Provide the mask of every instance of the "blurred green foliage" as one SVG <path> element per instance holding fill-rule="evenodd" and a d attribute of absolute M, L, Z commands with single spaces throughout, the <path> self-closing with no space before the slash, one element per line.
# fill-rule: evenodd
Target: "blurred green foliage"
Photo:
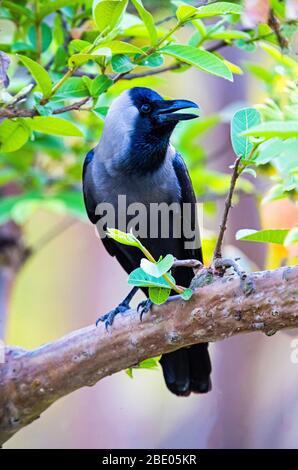
<path fill-rule="evenodd" d="M 272 10 L 279 25 L 278 33 L 270 23 L 259 24 L 251 28 L 244 28 L 241 22 L 243 9 L 242 2 L 211 2 L 207 5 L 189 1 L 158 1 L 124 0 L 115 1 L 97 0 L 20 0 L 16 2 L 3 0 L 0 5 L 0 120 L 0 189 L 4 196 L 7 185 L 13 184 L 17 195 L 3 197 L 0 203 L 1 223 L 13 218 L 19 225 L 41 204 L 53 210 L 65 211 L 80 217 L 84 214 L 80 186 L 82 161 L 87 151 L 98 141 L 110 103 L 123 90 L 137 85 L 155 87 L 158 75 L 166 65 L 174 72 L 182 73 L 192 67 L 224 79 L 233 80 L 233 73 L 249 73 L 263 84 L 268 98 L 255 108 L 260 111 L 262 121 L 251 127 L 241 138 L 247 147 L 257 147 L 250 164 L 273 177 L 273 185 L 266 199 L 296 197 L 298 186 L 297 146 L 298 142 L 298 116 L 297 63 L 291 51 L 291 44 L 297 30 L 297 21 L 286 18 L 286 9 L 278 2 L 272 2 Z M 178 128 L 173 139 L 175 145 L 187 161 L 197 195 L 208 201 L 225 194 L 229 186 L 229 177 L 207 168 L 207 153 L 201 139 L 204 134 L 221 123 L 223 115 L 208 115 Z M 226 60 L 221 53 L 227 45 L 250 52 L 258 48 L 270 57 L 272 67 L 268 68 L 257 62 L 246 63 L 244 72 L 239 66 Z M 251 192 L 253 186 L 247 179 L 240 179 L 238 189 Z M 187 28 L 188 38 L 183 43 L 176 34 L 183 27 Z M 131 78 L 135 73 L 141 73 L 141 77 Z M 244 129 L 237 129 L 236 137 Z"/>

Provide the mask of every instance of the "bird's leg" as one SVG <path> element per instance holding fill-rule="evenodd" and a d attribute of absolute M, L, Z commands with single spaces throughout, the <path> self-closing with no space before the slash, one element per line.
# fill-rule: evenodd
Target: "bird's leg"
<path fill-rule="evenodd" d="M 150 299 L 146 299 L 146 300 L 140 302 L 137 307 L 137 312 L 140 313 L 140 320 L 142 321 L 143 316 L 146 312 L 147 314 L 151 308 L 153 304 L 153 303 Z"/>
<path fill-rule="evenodd" d="M 115 308 L 106 314 L 98 318 L 96 322 L 97 327 L 99 322 L 104 322 L 105 324 L 106 329 L 113 324 L 114 319 L 116 315 L 125 313 L 126 311 L 130 309 L 130 303 L 132 299 L 138 290 L 138 287 L 133 287 L 132 289 L 124 300 Z"/>

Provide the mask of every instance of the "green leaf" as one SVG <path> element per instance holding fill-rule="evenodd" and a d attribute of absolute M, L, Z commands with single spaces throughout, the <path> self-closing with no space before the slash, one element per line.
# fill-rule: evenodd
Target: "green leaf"
<path fill-rule="evenodd" d="M 264 42 L 260 44 L 260 45 L 263 50 L 271 56 L 274 60 L 278 62 L 282 65 L 292 70 L 292 73 L 297 75 L 298 71 L 298 65 L 296 61 L 288 55 L 281 52 L 280 48 L 273 46 L 267 42 Z"/>
<path fill-rule="evenodd" d="M 0 175 L 0 186 L 6 185 L 8 183 L 17 179 L 18 179 L 18 172 L 15 170 L 11 168 L 1 168 Z"/>
<path fill-rule="evenodd" d="M 117 73 L 125 73 L 135 68 L 135 65 L 130 61 L 129 57 L 123 54 L 117 54 L 112 56 L 111 63 L 113 71 Z"/>
<path fill-rule="evenodd" d="M 260 79 L 267 83 L 271 83 L 276 75 L 275 76 L 275 72 L 273 69 L 271 70 L 258 64 L 253 63 L 249 62 L 246 62 L 245 65 L 246 69 L 252 74 L 259 79 Z"/>
<path fill-rule="evenodd" d="M 54 201 L 62 202 L 66 210 L 71 214 L 81 219 L 86 220 L 86 211 L 81 191 L 61 191 L 53 197 Z"/>
<path fill-rule="evenodd" d="M 236 41 L 235 39 L 234 45 L 240 49 L 241 49 L 247 52 L 252 52 L 256 50 L 256 45 L 255 43 L 246 41 L 242 39 L 237 39 Z"/>
<path fill-rule="evenodd" d="M 298 243 L 298 227 L 295 227 L 290 230 L 289 231 L 284 241 L 284 245 L 287 246 L 297 243 Z"/>
<path fill-rule="evenodd" d="M 142 361 L 138 364 L 137 368 L 150 369 L 154 369 L 158 368 L 161 356 L 156 356 L 158 357 L 149 358 Z"/>
<path fill-rule="evenodd" d="M 288 233 L 288 230 L 284 229 L 274 229 L 262 230 L 258 231 L 250 229 L 246 229 L 240 230 L 236 233 L 236 240 L 246 240 L 256 242 L 268 243 L 283 244 Z"/>
<path fill-rule="evenodd" d="M 224 61 L 215 55 L 207 51 L 190 46 L 186 45 L 172 44 L 160 49 L 160 52 L 164 53 L 200 69 L 211 74 L 224 78 L 228 80 L 233 81 L 232 74 L 229 69 L 224 63 Z"/>
<path fill-rule="evenodd" d="M 187 21 L 191 18 L 197 15 L 197 8 L 194 7 L 190 5 L 180 5 L 177 10 L 176 13 L 177 18 L 179 21 L 179 22 L 183 23 Z"/>
<path fill-rule="evenodd" d="M 136 269 L 130 273 L 128 280 L 128 284 L 131 285 L 142 287 L 156 287 L 167 288 L 167 289 L 171 288 L 171 287 L 166 280 L 162 277 L 157 278 L 148 274 L 141 268 Z M 171 276 L 171 278 L 175 283 L 175 281 Z"/>
<path fill-rule="evenodd" d="M 151 42 L 152 45 L 156 45 L 156 44 L 158 40 L 158 36 L 153 17 L 150 12 L 145 9 L 143 5 L 141 0 L 131 0 L 134 5 L 140 17 L 144 23 L 147 29 Z"/>
<path fill-rule="evenodd" d="M 46 134 L 66 136 L 74 136 L 83 137 L 81 130 L 77 126 L 70 122 L 62 118 L 54 117 L 42 116 L 38 116 L 33 118 L 26 118 L 26 121 L 29 125 L 33 131 L 41 132 Z"/>
<path fill-rule="evenodd" d="M 81 1 L 83 0 L 53 0 L 46 2 L 41 2 L 46 4 L 40 8 L 40 18 L 43 18 L 50 14 L 55 12 L 65 7 L 73 7 L 78 4 L 83 2 Z"/>
<path fill-rule="evenodd" d="M 119 41 L 109 41 L 111 42 L 102 43 L 91 53 L 83 53 L 73 54 L 69 59 L 69 67 L 77 67 L 82 65 L 90 60 L 92 60 L 99 63 L 102 59 L 102 57 L 110 57 L 114 54 L 126 54 L 130 55 L 143 54 L 143 51 L 139 48 L 131 44 L 125 42 Z"/>
<path fill-rule="evenodd" d="M 285 146 L 284 141 L 280 139 L 276 138 L 272 138 L 262 143 L 258 146 L 257 154 L 253 161 L 256 165 L 260 165 L 269 163 L 272 160 L 280 155 Z"/>
<path fill-rule="evenodd" d="M 126 233 L 114 228 L 107 228 L 107 236 L 122 244 L 131 246 L 140 247 L 141 244 L 137 238 L 131 233 Z"/>
<path fill-rule="evenodd" d="M 153 263 L 148 260 L 144 258 L 141 261 L 141 268 L 148 274 L 154 277 L 158 278 L 162 276 L 169 271 L 172 266 L 174 262 L 174 258 L 172 255 L 168 254 L 162 259 L 156 263 Z"/>
<path fill-rule="evenodd" d="M 31 134 L 30 130 L 23 119 L 12 120 L 6 119 L 1 122 L 0 127 L 0 152 L 12 152 L 17 150 L 23 146 L 28 140 Z"/>
<path fill-rule="evenodd" d="M 254 177 L 255 178 L 257 177 L 257 173 L 256 172 L 253 168 L 249 167 L 248 167 L 244 168 L 244 169 L 242 173 L 245 174 L 249 174 L 249 175 Z"/>
<path fill-rule="evenodd" d="M 61 69 L 64 69 L 67 65 L 67 55 L 66 53 L 63 45 L 61 45 L 57 48 L 54 60 L 53 69 L 56 71 L 61 71 Z"/>
<path fill-rule="evenodd" d="M 219 16 L 228 14 L 239 15 L 243 12 L 243 6 L 235 3 L 225 2 L 215 2 L 208 5 L 204 5 L 197 8 L 197 18 L 210 17 L 215 16 Z"/>
<path fill-rule="evenodd" d="M 22 62 L 29 71 L 40 88 L 45 98 L 47 98 L 50 96 L 52 88 L 52 82 L 50 77 L 47 71 L 39 64 L 26 56 L 17 54 L 17 56 Z"/>
<path fill-rule="evenodd" d="M 92 82 L 91 89 L 91 95 L 96 98 L 103 93 L 107 91 L 107 90 L 113 83 L 113 82 L 108 76 L 104 75 L 99 75 L 99 76 L 95 78 Z"/>
<path fill-rule="evenodd" d="M 34 193 L 26 193 L 24 194 L 4 197 L 0 199 L 0 224 L 2 224 L 6 222 L 12 218 L 12 212 L 15 206 L 19 203 L 27 199 L 31 199 L 32 198 Z"/>
<path fill-rule="evenodd" d="M 101 43 L 99 47 L 94 50 L 94 54 L 97 54 L 100 49 L 103 48 L 109 48 L 112 53 L 115 54 L 143 54 L 143 50 L 138 47 L 132 44 L 126 42 L 115 40 L 113 41 L 112 41 Z"/>
<path fill-rule="evenodd" d="M 193 293 L 193 290 L 190 288 L 185 289 L 182 293 L 181 296 L 184 300 L 188 300 L 192 297 Z"/>
<path fill-rule="evenodd" d="M 89 96 L 89 93 L 88 88 L 85 83 L 83 77 L 71 77 L 62 85 L 58 92 L 54 95 L 55 99 L 55 101 L 73 98 L 81 98 Z"/>
<path fill-rule="evenodd" d="M 211 39 L 224 40 L 243 39 L 249 40 L 250 39 L 250 35 L 249 34 L 242 31 L 236 30 L 226 30 L 222 31 L 217 31 L 207 36 Z"/>
<path fill-rule="evenodd" d="M 164 59 L 162 55 L 158 53 L 155 53 L 143 59 L 138 65 L 140 65 L 148 67 L 159 67 L 164 64 Z"/>
<path fill-rule="evenodd" d="M 152 302 L 157 305 L 163 304 L 167 300 L 170 295 L 171 291 L 171 288 L 151 287 L 149 287 L 149 297 Z"/>
<path fill-rule="evenodd" d="M 95 0 L 93 3 L 93 17 L 95 21 L 97 27 L 100 32 L 106 32 L 113 30 L 120 22 L 128 4 L 128 0 Z"/>
<path fill-rule="evenodd" d="M 239 157 L 248 157 L 254 147 L 248 138 L 243 136 L 243 131 L 244 131 L 257 124 L 260 122 L 260 113 L 254 108 L 243 108 L 235 113 L 232 119 L 231 126 L 231 140 L 234 152 Z"/>
<path fill-rule="evenodd" d="M 48 49 L 52 41 L 52 31 L 50 27 L 45 23 L 41 23 L 41 48 L 42 52 L 43 52 Z M 33 25 L 29 28 L 28 33 L 28 37 L 30 42 L 36 51 L 37 50 L 36 35 L 36 29 L 35 25 Z"/>
<path fill-rule="evenodd" d="M 11 12 L 15 14 L 20 18 L 23 15 L 27 17 L 32 20 L 34 19 L 34 15 L 32 11 L 30 9 L 18 4 L 14 1 L 3 0 L 1 3 L 1 6 L 6 8 Z"/>
<path fill-rule="evenodd" d="M 298 137 L 298 121 L 268 121 L 260 124 L 251 128 L 241 135 L 247 136 L 262 137 L 266 138 L 275 137 L 287 138 L 294 137 Z"/>
<path fill-rule="evenodd" d="M 75 53 L 80 52 L 87 48 L 91 47 L 91 43 L 85 40 L 77 39 L 73 39 L 69 44 L 69 51 L 71 55 Z"/>
<path fill-rule="evenodd" d="M 133 369 L 131 368 L 127 368 L 125 371 L 125 372 L 132 380 L 133 376 Z"/>

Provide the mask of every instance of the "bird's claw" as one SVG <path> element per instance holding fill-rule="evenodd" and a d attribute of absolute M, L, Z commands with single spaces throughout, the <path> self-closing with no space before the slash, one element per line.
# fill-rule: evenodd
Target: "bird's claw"
<path fill-rule="evenodd" d="M 143 316 L 146 312 L 147 314 L 151 308 L 153 304 L 153 302 L 149 299 L 147 299 L 139 303 L 137 308 L 137 312 L 140 313 L 140 320 L 142 321 Z"/>
<path fill-rule="evenodd" d="M 96 325 L 97 327 L 100 322 L 104 322 L 105 326 L 105 329 L 108 330 L 108 327 L 112 325 L 116 316 L 119 314 L 122 314 L 126 312 L 129 308 L 129 306 L 121 304 L 117 306 L 117 307 L 106 314 L 100 317 L 96 320 Z"/>

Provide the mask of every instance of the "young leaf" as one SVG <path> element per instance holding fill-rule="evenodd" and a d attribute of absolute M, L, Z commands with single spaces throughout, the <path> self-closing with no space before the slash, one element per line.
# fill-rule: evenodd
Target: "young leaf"
<path fill-rule="evenodd" d="M 128 0 L 95 0 L 93 3 L 93 17 L 99 32 L 107 32 L 113 30 L 120 22 L 128 4 Z"/>
<path fill-rule="evenodd" d="M 113 54 L 143 54 L 143 50 L 138 47 L 132 44 L 126 42 L 115 40 L 114 41 L 104 42 L 106 43 L 101 43 L 99 47 L 93 51 L 96 55 L 97 51 L 101 49 L 102 48 L 109 48 Z"/>
<path fill-rule="evenodd" d="M 105 75 L 99 75 L 99 76 L 95 78 L 92 82 L 90 91 L 92 96 L 97 98 L 98 96 L 107 91 L 107 90 L 113 83 L 113 82 L 110 78 Z"/>
<path fill-rule="evenodd" d="M 42 52 L 43 52 L 48 49 L 52 41 L 52 31 L 50 27 L 45 23 L 41 23 L 41 40 Z M 36 51 L 37 48 L 36 39 L 36 29 L 35 25 L 33 25 L 29 28 L 28 33 L 28 37 L 30 42 Z"/>
<path fill-rule="evenodd" d="M 250 40 L 250 36 L 249 34 L 242 31 L 236 30 L 226 30 L 222 31 L 215 31 L 214 33 L 208 34 L 208 38 L 212 39 L 223 40 L 230 40 L 237 39 Z"/>
<path fill-rule="evenodd" d="M 138 364 L 137 368 L 151 369 L 155 369 L 158 368 L 161 356 L 156 356 L 158 357 L 149 358 L 142 361 Z"/>
<path fill-rule="evenodd" d="M 268 121 L 252 127 L 246 131 L 241 134 L 244 136 L 249 136 L 269 138 L 272 137 L 278 137 L 285 138 L 298 137 L 298 121 Z"/>
<path fill-rule="evenodd" d="M 188 300 L 192 297 L 193 293 L 192 289 L 190 288 L 185 289 L 182 293 L 181 296 L 184 300 Z"/>
<path fill-rule="evenodd" d="M 155 53 L 145 58 L 138 64 L 140 65 L 148 67 L 159 67 L 164 63 L 164 59 L 162 55 L 157 53 Z"/>
<path fill-rule="evenodd" d="M 50 96 L 52 87 L 52 82 L 50 77 L 47 71 L 39 64 L 28 57 L 23 55 L 16 55 L 22 62 L 29 71 L 40 88 L 45 98 L 47 98 Z"/>
<path fill-rule="evenodd" d="M 293 227 L 288 233 L 284 241 L 284 245 L 287 246 L 297 243 L 298 243 L 298 227 Z"/>
<path fill-rule="evenodd" d="M 266 164 L 273 160 L 274 158 L 278 157 L 286 146 L 286 142 L 281 139 L 277 138 L 273 138 L 261 143 L 258 147 L 257 154 L 255 158 L 253 160 L 254 164 L 259 165 Z"/>
<path fill-rule="evenodd" d="M 167 281 L 162 277 L 157 278 L 148 274 L 141 268 L 136 269 L 130 273 L 128 280 L 128 284 L 131 285 L 142 287 L 159 287 L 163 288 L 172 289 L 171 288 Z M 175 282 L 175 280 L 174 280 L 171 275 L 171 279 Z"/>
<path fill-rule="evenodd" d="M 177 19 L 182 23 L 186 22 L 187 21 L 191 18 L 195 16 L 197 13 L 197 8 L 193 7 L 195 6 L 187 5 L 180 5 L 177 10 L 176 13 Z"/>
<path fill-rule="evenodd" d="M 135 68 L 135 65 L 130 61 L 129 57 L 123 54 L 117 54 L 112 56 L 111 63 L 113 71 L 117 73 L 125 73 Z"/>
<path fill-rule="evenodd" d="M 160 52 L 164 53 L 173 57 L 181 61 L 194 66 L 204 71 L 209 73 L 226 79 L 230 81 L 233 81 L 232 73 L 231 72 L 222 59 L 211 53 L 202 49 L 198 49 L 194 47 L 186 45 L 172 44 L 160 49 Z"/>
<path fill-rule="evenodd" d="M 163 304 L 168 298 L 170 296 L 171 290 L 170 288 L 153 287 L 149 287 L 149 297 L 152 302 L 157 305 Z"/>
<path fill-rule="evenodd" d="M 215 16 L 219 16 L 228 14 L 239 15 L 243 12 L 243 8 L 242 5 L 239 5 L 235 3 L 225 2 L 213 2 L 208 5 L 204 5 L 197 8 L 197 18 L 210 17 Z"/>
<path fill-rule="evenodd" d="M 162 259 L 156 263 L 153 263 L 148 260 L 144 258 L 141 261 L 141 268 L 148 274 L 152 276 L 157 278 L 162 276 L 169 271 L 172 266 L 174 262 L 174 258 L 172 255 L 168 254 Z"/>
<path fill-rule="evenodd" d="M 151 40 L 151 44 L 154 45 L 157 43 L 158 37 L 157 31 L 155 26 L 153 17 L 150 12 L 145 9 L 142 3 L 142 0 L 131 0 L 134 5 L 140 17 L 144 23 L 147 29 L 149 36 Z"/>
<path fill-rule="evenodd" d="M 62 191 L 56 194 L 53 198 L 53 200 L 62 203 L 64 210 L 74 216 L 84 220 L 86 219 L 86 212 L 82 195 L 80 191 Z"/>
<path fill-rule="evenodd" d="M 243 131 L 244 131 L 257 124 L 260 122 L 260 113 L 254 108 L 243 108 L 235 113 L 232 119 L 231 126 L 231 140 L 234 152 L 239 157 L 248 157 L 253 148 L 253 145 L 248 138 L 243 136 Z"/>
<path fill-rule="evenodd" d="M 29 125 L 33 131 L 38 131 L 46 134 L 66 136 L 74 136 L 83 137 L 81 130 L 77 126 L 70 122 L 62 118 L 54 117 L 42 116 L 38 116 L 33 118 L 26 118 L 26 121 Z"/>
<path fill-rule="evenodd" d="M 235 39 L 234 45 L 240 49 L 241 49 L 247 52 L 252 52 L 256 50 L 256 44 L 252 42 L 249 42 L 245 40 L 241 39 L 237 39 L 236 41 Z"/>
<path fill-rule="evenodd" d="M 14 121 L 7 119 L 2 121 L 0 125 L 0 152 L 12 152 L 17 150 L 23 146 L 28 140 L 30 136 L 30 130 L 23 119 L 18 119 Z"/>
<path fill-rule="evenodd" d="M 0 224 L 2 224 L 6 222 L 11 219 L 12 219 L 12 212 L 14 208 L 18 203 L 22 202 L 27 199 L 31 199 L 34 195 L 34 193 L 22 193 L 24 194 L 11 196 L 3 197 L 0 200 Z M 37 193 L 35 196 L 38 197 Z"/>
<path fill-rule="evenodd" d="M 89 93 L 88 88 L 85 83 L 83 77 L 71 77 L 65 82 L 54 96 L 55 96 L 55 101 L 74 98 L 81 98 L 89 96 Z"/>
<path fill-rule="evenodd" d="M 129 369 L 128 367 L 125 371 L 125 372 L 128 376 L 129 377 L 132 379 L 133 377 L 133 369 L 131 366 Z"/>
<path fill-rule="evenodd" d="M 119 243 L 126 245 L 138 247 L 141 245 L 137 238 L 131 233 L 126 233 L 114 228 L 108 228 L 107 231 L 107 235 Z"/>
<path fill-rule="evenodd" d="M 284 244 L 285 239 L 289 231 L 290 230 L 284 229 L 274 229 L 262 230 L 258 231 L 250 229 L 239 230 L 236 234 L 236 240 L 246 240 L 255 242 L 270 243 L 280 244 Z"/>

